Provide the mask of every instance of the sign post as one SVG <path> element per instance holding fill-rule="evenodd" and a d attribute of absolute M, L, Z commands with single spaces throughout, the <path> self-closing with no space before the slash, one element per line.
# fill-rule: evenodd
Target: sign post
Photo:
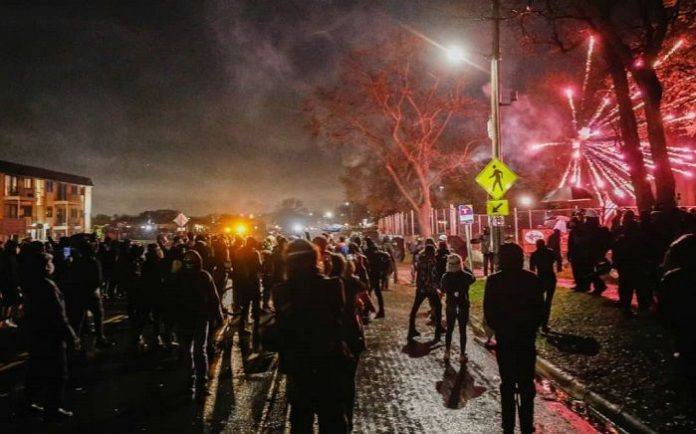
<path fill-rule="evenodd" d="M 474 214 L 473 205 L 468 204 L 466 205 L 458 205 L 458 213 L 459 223 L 464 226 L 464 231 L 467 253 L 467 257 L 469 268 L 473 273 L 473 263 L 471 241 L 472 236 L 471 232 L 471 228 L 474 222 Z"/>

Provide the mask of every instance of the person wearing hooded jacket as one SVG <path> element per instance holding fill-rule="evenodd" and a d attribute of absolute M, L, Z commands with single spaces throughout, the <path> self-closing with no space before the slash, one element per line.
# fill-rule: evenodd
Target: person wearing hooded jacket
<path fill-rule="evenodd" d="M 524 255 L 521 247 L 513 243 L 504 243 L 499 249 L 499 271 L 489 276 L 486 282 L 484 297 L 484 314 L 487 324 L 495 331 L 497 344 L 496 355 L 500 373 L 501 382 L 500 386 L 502 413 L 502 427 L 505 434 L 514 433 L 516 406 L 515 392 L 519 393 L 520 399 L 519 411 L 520 429 L 523 434 L 534 432 L 534 399 L 535 393 L 534 378 L 536 355 L 535 341 L 537 331 L 544 319 L 544 302 L 541 284 L 537 276 L 529 271 L 523 269 Z"/>
<path fill-rule="evenodd" d="M 466 329 L 469 317 L 469 286 L 476 281 L 472 272 L 464 266 L 462 258 L 457 254 L 451 254 L 447 257 L 446 268 L 441 280 L 441 286 L 442 290 L 446 295 L 446 320 L 447 326 L 445 338 L 445 352 L 444 359 L 446 363 L 449 362 L 450 356 L 451 344 L 455 323 L 458 322 L 460 338 L 460 360 L 462 363 L 466 362 L 466 344 L 467 340 Z"/>
<path fill-rule="evenodd" d="M 679 355 L 678 360 L 686 379 L 692 398 L 696 398 L 696 317 L 693 313 L 696 309 L 696 267 L 696 235 L 688 234 L 682 236 L 671 244 L 666 254 L 663 267 L 666 271 L 663 276 L 657 292 L 658 304 L 658 310 L 662 320 L 673 333 L 676 349 Z"/>
<path fill-rule="evenodd" d="M 340 279 L 324 277 L 320 270 L 321 257 L 317 248 L 306 240 L 298 239 L 289 244 L 286 255 L 287 280 L 278 286 L 275 293 L 276 323 L 265 331 L 264 342 L 266 348 L 279 352 L 280 358 L 279 370 L 287 375 L 291 430 L 291 434 L 308 434 L 313 432 L 313 422 L 315 414 L 318 419 L 320 433 L 333 434 L 342 434 L 350 432 L 350 426 L 347 402 L 350 398 L 352 355 L 345 337 L 344 321 L 345 313 L 345 300 L 344 289 Z"/>
<path fill-rule="evenodd" d="M 176 283 L 177 316 L 176 320 L 182 358 L 187 366 L 192 367 L 193 373 L 194 397 L 201 398 L 207 395 L 208 363 L 207 343 L 211 324 L 222 323 L 223 317 L 220 300 L 212 277 L 209 272 L 203 269 L 203 263 L 200 254 L 194 250 L 188 250 L 183 257 L 183 267 L 178 273 Z"/>
<path fill-rule="evenodd" d="M 67 356 L 66 351 L 68 342 L 78 349 L 79 339 L 68 322 L 63 295 L 51 277 L 54 271 L 51 255 L 46 253 L 37 254 L 35 276 L 42 276 L 27 281 L 27 298 L 25 302 L 25 310 L 26 320 L 25 325 L 29 346 L 24 399 L 18 409 L 18 413 L 25 413 L 38 401 L 40 393 L 44 392 L 44 419 L 48 421 L 64 419 L 73 416 L 72 412 L 63 409 L 63 396 L 67 374 Z"/>

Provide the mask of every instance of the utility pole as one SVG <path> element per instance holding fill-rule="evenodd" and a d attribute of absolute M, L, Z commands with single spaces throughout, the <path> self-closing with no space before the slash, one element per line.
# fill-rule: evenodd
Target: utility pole
<path fill-rule="evenodd" d="M 500 110 L 500 75 L 499 71 L 500 57 L 500 0 L 492 0 L 492 42 L 491 65 L 490 69 L 491 73 L 491 90 L 490 94 L 491 112 L 489 130 L 492 147 L 492 158 L 499 158 L 502 162 L 501 141 Z M 497 256 L 502 239 L 501 227 L 492 225 L 497 217 L 489 217 L 489 225 L 491 229 L 491 251 Z"/>

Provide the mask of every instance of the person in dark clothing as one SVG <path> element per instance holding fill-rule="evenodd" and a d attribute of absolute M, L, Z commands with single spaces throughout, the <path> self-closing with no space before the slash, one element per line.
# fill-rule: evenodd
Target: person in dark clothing
<path fill-rule="evenodd" d="M 556 271 L 561 272 L 563 268 L 563 261 L 561 251 L 561 233 L 560 229 L 554 229 L 552 234 L 549 237 L 547 241 L 547 247 L 555 253 L 556 257 Z"/>
<path fill-rule="evenodd" d="M 479 235 L 479 239 L 481 251 L 483 258 L 483 266 L 484 276 L 488 276 L 490 273 L 494 272 L 495 263 L 495 254 L 492 248 L 492 240 L 489 227 L 484 227 L 483 232 Z"/>
<path fill-rule="evenodd" d="M 460 338 L 460 362 L 465 364 L 467 360 L 466 353 L 466 345 L 467 341 L 466 328 L 469 318 L 469 286 L 476 281 L 472 272 L 464 267 L 461 256 L 454 254 L 450 254 L 447 259 L 446 267 L 441 280 L 441 286 L 442 290 L 446 295 L 446 320 L 447 326 L 445 340 L 445 353 L 444 357 L 445 363 L 448 363 L 450 358 L 452 335 L 453 335 L 455 322 L 458 322 Z"/>
<path fill-rule="evenodd" d="M 308 434 L 313 432 L 313 422 L 315 414 L 318 419 L 320 434 L 343 434 L 351 431 L 347 411 L 352 379 L 352 355 L 345 338 L 343 323 L 345 315 L 345 297 L 342 282 L 337 278 L 327 278 L 320 273 L 321 256 L 315 246 L 305 240 L 299 239 L 289 244 L 287 251 L 287 280 L 278 287 L 275 294 L 276 324 L 267 330 L 263 340 L 267 349 L 280 352 L 280 370 L 287 375 L 287 392 L 290 403 L 291 434 Z"/>
<path fill-rule="evenodd" d="M 388 264 L 384 262 L 379 250 L 373 240 L 369 238 L 366 238 L 366 245 L 365 256 L 367 259 L 368 274 L 371 291 L 376 295 L 378 303 L 378 311 L 375 318 L 384 318 L 385 314 L 384 307 L 384 302 L 382 290 L 383 286 L 383 281 L 387 279 L 386 268 Z"/>
<path fill-rule="evenodd" d="M 14 309 L 20 304 L 21 300 L 20 274 L 18 257 L 19 251 L 19 247 L 17 242 L 13 240 L 8 240 L 0 258 L 0 284 L 1 306 L 0 308 L 1 312 L 0 323 L 10 327 L 17 327 L 12 317 L 14 313 Z"/>
<path fill-rule="evenodd" d="M 530 270 L 536 273 L 539 279 L 544 296 L 545 309 L 544 318 L 542 325 L 542 331 L 547 332 L 551 331 L 548 325 L 553 297 L 555 292 L 557 280 L 554 270 L 554 264 L 557 260 L 557 253 L 547 247 L 543 239 L 536 240 L 536 251 L 531 254 L 530 261 Z"/>
<path fill-rule="evenodd" d="M 349 362 L 349 365 L 352 381 L 347 383 L 346 396 L 346 409 L 349 425 L 349 431 L 352 431 L 355 396 L 355 380 L 360 356 L 366 348 L 365 344 L 364 327 L 359 306 L 359 296 L 367 291 L 365 285 L 353 274 L 354 268 L 352 262 L 347 262 L 341 254 L 331 254 L 332 265 L 330 277 L 338 277 L 343 282 L 345 293 L 345 302 L 343 323 L 344 327 L 344 338 L 352 354 L 352 358 Z"/>
<path fill-rule="evenodd" d="M 599 218 L 596 211 L 590 209 L 586 213 L 584 223 L 580 223 L 571 230 L 569 238 L 569 249 L 568 254 L 573 266 L 573 272 L 576 283 L 575 291 L 582 292 L 590 291 L 590 285 L 594 286 L 593 295 L 601 295 L 606 288 L 606 284 L 602 280 L 595 272 L 595 266 L 605 258 L 606 252 L 611 248 L 611 235 L 608 229 L 599 224 Z"/>
<path fill-rule="evenodd" d="M 448 258 L 449 254 L 451 253 L 447 245 L 447 241 L 439 241 L 435 256 L 436 260 L 437 273 L 441 278 L 446 271 Z"/>
<path fill-rule="evenodd" d="M 272 309 L 270 305 L 273 285 L 274 275 L 273 264 L 274 266 L 273 254 L 271 250 L 265 249 L 261 251 L 261 279 L 263 291 L 262 292 L 262 309 L 266 312 L 272 312 Z"/>
<path fill-rule="evenodd" d="M 212 239 L 212 274 L 221 298 L 226 289 L 230 265 L 229 247 L 226 238 L 222 237 L 217 237 Z"/>
<path fill-rule="evenodd" d="M 260 304 L 261 300 L 260 287 L 260 281 L 261 265 L 257 241 L 252 237 L 248 237 L 245 242 L 244 246 L 237 251 L 235 255 L 235 260 L 232 265 L 233 269 L 233 284 L 234 290 L 237 294 L 238 307 L 242 310 L 239 322 L 239 331 L 240 335 L 247 334 L 246 325 L 250 311 L 252 316 L 252 329 L 253 343 L 258 346 L 259 342 L 258 337 L 260 318 Z"/>
<path fill-rule="evenodd" d="M 199 253 L 194 250 L 188 250 L 183 257 L 183 266 L 177 276 L 177 286 L 175 293 L 177 317 L 176 321 L 182 358 L 187 366 L 192 368 L 194 397 L 198 399 L 203 398 L 208 395 L 207 386 L 209 365 L 207 349 L 208 339 L 212 324 L 222 324 L 223 318 L 220 300 L 212 276 L 202 268 L 202 260 Z"/>
<path fill-rule="evenodd" d="M 418 255 L 416 272 L 416 294 L 409 318 L 409 329 L 407 338 L 409 342 L 415 337 L 421 335 L 416 329 L 415 321 L 418 310 L 423 301 L 427 298 L 433 310 L 433 320 L 435 327 L 435 340 L 439 342 L 443 330 L 441 325 L 442 317 L 442 307 L 440 298 L 438 292 L 441 277 L 437 271 L 437 264 L 434 245 L 428 243 L 421 254 Z"/>
<path fill-rule="evenodd" d="M 62 293 L 51 278 L 54 268 L 51 254 L 42 253 L 37 255 L 35 275 L 38 277 L 28 281 L 27 298 L 25 302 L 26 330 L 29 346 L 29 357 L 27 364 L 24 401 L 17 410 L 21 413 L 28 411 L 40 398 L 43 391 L 44 418 L 47 422 L 71 417 L 73 413 L 62 408 L 64 388 L 67 377 L 67 344 L 72 344 L 75 348 L 79 348 L 79 339 L 68 322 Z"/>
<path fill-rule="evenodd" d="M 533 420 L 535 388 L 534 383 L 534 372 L 536 356 L 535 342 L 537 330 L 542 323 L 544 315 L 544 307 L 543 292 L 538 277 L 532 273 L 523 269 L 524 255 L 521 247 L 513 243 L 505 243 L 500 247 L 499 254 L 500 271 L 490 276 L 486 282 L 484 298 L 484 314 L 487 324 L 495 331 L 497 343 L 496 355 L 501 379 L 502 426 L 504 433 L 514 434 L 516 406 L 515 394 L 519 393 L 520 400 L 519 411 L 520 426 L 522 434 L 535 432 Z"/>
<path fill-rule="evenodd" d="M 147 251 L 145 254 L 145 259 L 142 265 L 142 281 L 141 285 L 143 294 L 142 303 L 138 311 L 138 324 L 137 336 L 142 334 L 147 323 L 151 321 L 152 327 L 152 336 L 151 343 L 160 348 L 164 346 L 164 342 L 162 338 L 163 329 L 164 297 L 165 299 L 164 282 L 165 272 L 163 258 L 164 260 L 164 253 L 156 242 L 147 245 Z"/>
<path fill-rule="evenodd" d="M 692 398 L 696 398 L 696 317 L 694 313 L 696 309 L 696 270 L 696 235 L 688 234 L 679 238 L 670 245 L 665 258 L 664 268 L 666 271 L 661 281 L 657 295 L 658 301 L 658 310 L 662 319 L 672 332 L 674 337 L 676 350 L 679 354 L 679 362 L 688 383 Z"/>
<path fill-rule="evenodd" d="M 619 274 L 618 290 L 619 294 L 619 306 L 624 313 L 630 316 L 632 298 L 635 291 L 638 300 L 639 310 L 642 314 L 647 314 L 652 304 L 653 281 L 654 272 L 651 266 L 651 253 L 649 243 L 649 237 L 636 221 L 634 212 L 628 209 L 624 214 L 612 249 L 614 265 Z"/>
<path fill-rule="evenodd" d="M 101 266 L 95 255 L 94 247 L 85 240 L 79 240 L 75 246 L 73 259 L 66 272 L 66 291 L 70 290 L 66 295 L 66 302 L 68 317 L 75 332 L 81 337 L 83 331 L 83 327 L 86 322 L 86 311 L 91 312 L 94 322 L 94 330 L 97 337 L 96 346 L 100 348 L 106 348 L 113 345 L 106 337 L 104 333 L 104 310 L 101 298 L 102 275 Z"/>

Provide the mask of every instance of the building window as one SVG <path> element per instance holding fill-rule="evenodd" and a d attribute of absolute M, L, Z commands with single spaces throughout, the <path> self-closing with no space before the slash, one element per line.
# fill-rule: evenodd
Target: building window
<path fill-rule="evenodd" d="M 85 194 L 85 187 L 81 187 L 80 189 L 80 193 L 83 197 Z"/>
<path fill-rule="evenodd" d="M 50 206 L 46 208 L 46 217 L 53 217 L 53 207 L 50 207 Z"/>
<path fill-rule="evenodd" d="M 67 199 L 67 185 L 63 183 L 59 183 L 58 187 L 58 191 L 57 200 L 62 201 L 68 200 Z"/>
<path fill-rule="evenodd" d="M 53 181 L 46 181 L 45 184 L 45 191 L 49 193 L 52 193 L 53 191 L 54 185 Z"/>
<path fill-rule="evenodd" d="M 23 187 L 26 189 L 31 189 L 32 187 L 32 178 L 23 178 Z"/>
<path fill-rule="evenodd" d="M 57 225 L 65 225 L 66 223 L 66 212 L 65 208 L 61 207 L 57 209 Z"/>
<path fill-rule="evenodd" d="M 70 210 L 70 217 L 74 219 L 78 218 L 78 209 L 74 208 L 73 208 L 71 209 Z"/>
<path fill-rule="evenodd" d="M 74 185 L 72 185 L 71 188 L 71 194 L 73 195 L 77 195 L 78 193 L 78 186 Z"/>
<path fill-rule="evenodd" d="M 5 206 L 4 213 L 4 217 L 7 218 L 17 218 L 18 216 L 18 206 L 15 204 L 6 204 Z"/>
<path fill-rule="evenodd" d="M 5 175 L 5 195 L 8 196 L 14 196 L 18 195 L 18 178 L 14 176 Z"/>
<path fill-rule="evenodd" d="M 33 210 L 32 206 L 22 206 L 22 217 L 32 217 L 33 211 Z"/>

